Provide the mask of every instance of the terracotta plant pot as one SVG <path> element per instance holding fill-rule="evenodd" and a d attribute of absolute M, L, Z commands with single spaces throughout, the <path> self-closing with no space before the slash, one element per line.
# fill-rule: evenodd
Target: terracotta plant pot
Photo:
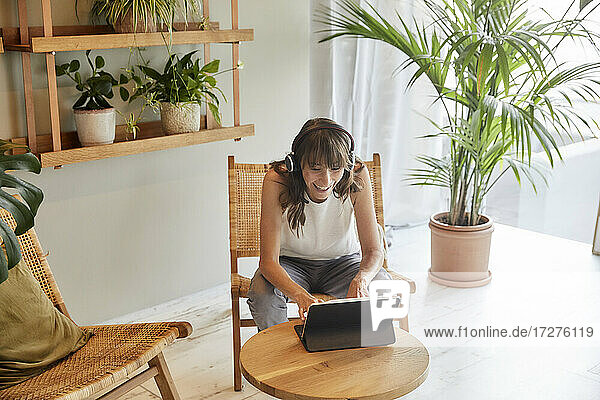
<path fill-rule="evenodd" d="M 114 28 L 117 33 L 149 33 L 157 31 L 156 25 L 151 18 L 147 21 L 143 20 L 138 20 L 136 25 L 133 16 L 133 12 L 131 8 L 125 15 L 122 19 L 115 23 Z"/>
<path fill-rule="evenodd" d="M 452 226 L 439 221 L 449 214 L 445 212 L 433 215 L 430 219 L 429 226 L 431 230 L 431 268 L 428 273 L 431 280 L 440 284 L 453 287 L 474 287 L 486 285 L 491 279 L 491 273 L 488 269 L 491 236 L 494 229 L 492 220 L 488 216 L 480 215 L 484 223 L 474 226 Z"/>
<path fill-rule="evenodd" d="M 115 138 L 115 112 L 114 108 L 97 110 L 74 110 L 75 123 L 79 140 L 82 146 L 93 146 L 109 144 L 113 143 Z"/>
<path fill-rule="evenodd" d="M 173 104 L 166 102 L 161 102 L 161 120 L 163 131 L 166 135 L 174 134 L 178 133 L 195 132 L 200 130 L 201 116 L 201 108 L 199 104 L 195 103 L 183 103 Z"/>

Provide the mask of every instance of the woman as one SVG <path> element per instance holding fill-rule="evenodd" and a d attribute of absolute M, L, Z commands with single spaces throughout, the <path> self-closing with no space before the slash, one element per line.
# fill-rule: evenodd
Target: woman
<path fill-rule="evenodd" d="M 323 293 L 339 298 L 368 296 L 368 284 L 375 279 L 392 279 L 383 268 L 384 254 L 373 205 L 372 191 L 368 171 L 360 160 L 355 159 L 353 138 L 342 126 L 327 118 L 316 118 L 306 122 L 293 141 L 292 151 L 285 160 L 273 162 L 263 181 L 261 206 L 259 267 L 253 278 L 248 295 L 248 305 L 259 330 L 287 321 L 287 302 L 293 300 L 298 304 L 300 318 L 304 319 L 309 306 L 319 301 L 309 293 Z"/>

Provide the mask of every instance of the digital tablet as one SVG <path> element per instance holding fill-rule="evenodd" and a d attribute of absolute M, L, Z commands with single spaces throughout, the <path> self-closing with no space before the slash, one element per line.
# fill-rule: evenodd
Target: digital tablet
<path fill-rule="evenodd" d="M 308 352 L 389 345 L 395 342 L 394 328 L 391 319 L 383 320 L 376 331 L 372 330 L 370 306 L 369 298 L 348 298 L 313 304 L 309 307 L 304 324 L 299 324 L 294 326 L 295 331 Z"/>

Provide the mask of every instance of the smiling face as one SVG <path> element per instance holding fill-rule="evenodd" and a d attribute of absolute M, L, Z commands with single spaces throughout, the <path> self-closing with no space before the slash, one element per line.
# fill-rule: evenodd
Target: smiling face
<path fill-rule="evenodd" d="M 335 165 L 329 168 L 320 164 L 314 164 L 312 165 L 304 165 L 302 168 L 302 173 L 306 186 L 306 191 L 311 200 L 318 203 L 325 201 L 332 192 L 335 186 L 341 179 L 343 177 L 344 169 Z"/>
<path fill-rule="evenodd" d="M 336 130 L 324 128 L 310 133 L 302 140 L 295 151 L 300 162 L 302 177 L 306 186 L 305 191 L 313 202 L 324 202 L 334 190 L 339 182 L 349 175 L 350 166 L 349 151 L 349 143 L 347 138 L 343 134 Z"/>

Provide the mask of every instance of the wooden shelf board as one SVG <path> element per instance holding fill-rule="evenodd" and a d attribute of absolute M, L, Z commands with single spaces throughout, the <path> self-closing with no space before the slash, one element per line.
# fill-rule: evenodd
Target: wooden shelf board
<path fill-rule="evenodd" d="M 53 25 L 53 36 L 68 36 L 85 35 L 102 34 L 115 33 L 114 29 L 109 25 Z M 20 27 L 3 27 L 1 30 L 5 41 L 12 43 L 19 43 L 20 35 Z M 191 22 L 187 24 L 180 22 L 176 22 L 174 25 L 174 31 L 196 31 L 200 30 L 197 25 L 197 23 Z M 29 37 L 43 37 L 44 35 L 43 26 L 29 26 Z M 210 22 L 209 30 L 219 30 L 220 26 L 218 22 Z M 167 29 L 158 29 L 162 31 L 167 31 Z"/>
<path fill-rule="evenodd" d="M 3 53 L 4 52 L 3 39 L 4 38 L 0 37 L 0 53 Z"/>
<path fill-rule="evenodd" d="M 114 29 L 108 25 L 58 25 L 53 27 L 53 36 L 73 36 L 92 35 L 115 34 Z M 5 47 L 21 45 L 20 38 L 20 31 L 19 27 L 2 27 L 1 34 L 4 40 Z M 174 26 L 174 31 L 198 31 L 197 24 L 176 22 Z M 43 26 L 30 26 L 28 38 L 37 37 L 44 37 Z M 210 22 L 210 30 L 219 30 L 219 22 Z M 166 31 L 165 28 L 160 30 Z"/>
<path fill-rule="evenodd" d="M 51 135 L 37 135 L 41 163 L 43 168 L 70 164 L 81 162 L 148 152 L 212 142 L 254 136 L 254 125 L 250 124 L 236 127 L 224 127 L 196 132 L 168 135 L 163 135 L 159 121 L 142 124 L 139 124 L 141 132 L 137 139 L 128 141 L 124 140 L 124 126 L 118 126 L 116 133 L 116 142 L 112 144 L 89 147 L 78 147 L 79 143 L 75 132 L 62 133 L 62 143 L 64 149 L 56 152 L 43 150 L 51 149 Z M 26 143 L 26 138 L 17 138 L 10 141 L 17 143 Z"/>
<path fill-rule="evenodd" d="M 26 44 L 20 45 L 22 44 L 12 44 L 6 43 L 5 46 L 5 50 L 8 51 L 30 52 L 32 52 L 32 49 L 30 45 Z"/>
<path fill-rule="evenodd" d="M 31 37 L 31 50 L 35 53 L 43 53 L 55 51 L 76 51 L 80 50 L 137 47 L 158 46 L 168 43 L 177 44 L 220 43 L 233 43 L 243 41 L 252 41 L 254 37 L 254 29 L 240 29 L 236 30 L 209 30 L 205 31 L 193 30 L 173 32 L 171 39 L 169 32 L 119 34 L 113 33 L 104 34 L 38 37 Z"/>

